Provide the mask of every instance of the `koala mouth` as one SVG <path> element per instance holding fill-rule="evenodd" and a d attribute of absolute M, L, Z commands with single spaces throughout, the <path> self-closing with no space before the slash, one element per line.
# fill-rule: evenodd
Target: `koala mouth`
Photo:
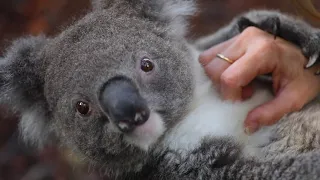
<path fill-rule="evenodd" d="M 164 121 L 163 120 L 159 114 L 155 112 L 151 112 L 149 119 L 143 124 L 144 125 L 139 126 L 133 131 L 131 133 L 125 134 L 124 139 L 124 140 L 130 144 L 133 144 L 146 151 L 154 144 L 155 144 L 165 131 Z"/>
<path fill-rule="evenodd" d="M 128 143 L 139 147 L 144 150 L 148 150 L 150 146 L 155 143 L 165 130 L 163 121 L 160 115 L 156 112 L 150 110 L 146 101 L 140 94 L 138 89 L 131 80 L 125 77 L 121 76 L 110 79 L 107 81 L 101 89 L 99 96 L 100 105 L 107 115 L 112 124 L 123 134 L 124 140 Z"/>

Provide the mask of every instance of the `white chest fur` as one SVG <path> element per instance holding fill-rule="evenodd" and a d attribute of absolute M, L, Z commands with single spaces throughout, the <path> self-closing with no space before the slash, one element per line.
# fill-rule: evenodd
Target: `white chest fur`
<path fill-rule="evenodd" d="M 251 148 L 265 143 L 269 138 L 270 128 L 266 128 L 251 136 L 246 135 L 244 132 L 243 123 L 249 111 L 255 107 L 271 99 L 272 97 L 271 93 L 263 89 L 257 89 L 253 97 L 246 101 L 242 102 L 234 103 L 222 100 L 209 79 L 205 75 L 197 60 L 198 58 L 198 54 L 195 50 L 195 66 L 194 68 L 195 72 L 196 88 L 194 94 L 194 98 L 190 108 L 190 113 L 170 131 L 164 140 L 164 143 L 172 149 L 179 150 L 190 150 L 196 148 L 204 137 L 208 136 L 217 137 L 223 137 L 228 136 L 233 137 L 250 149 L 248 153 L 253 153 Z"/>

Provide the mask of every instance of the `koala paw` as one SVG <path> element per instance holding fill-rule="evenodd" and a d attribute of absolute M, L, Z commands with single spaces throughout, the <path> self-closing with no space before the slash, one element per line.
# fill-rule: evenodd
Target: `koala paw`
<path fill-rule="evenodd" d="M 316 64 L 318 64 L 320 61 L 320 32 L 317 33 L 309 38 L 308 42 L 306 42 L 306 45 L 302 47 L 302 52 L 307 59 L 308 57 L 308 62 L 305 68 L 309 68 Z M 319 70 L 314 74 L 319 75 L 320 75 L 320 70 Z"/>
<path fill-rule="evenodd" d="M 270 13 L 267 17 L 263 18 L 257 18 L 253 21 L 250 16 L 243 16 L 238 19 L 237 24 L 238 30 L 240 33 L 248 27 L 252 26 L 260 29 L 273 35 L 274 35 L 274 38 L 279 37 L 283 38 L 283 39 L 292 43 L 299 47 L 302 51 L 303 55 L 308 59 L 308 63 L 306 64 L 305 68 L 309 68 L 316 64 L 320 61 L 320 31 L 315 29 L 309 25 L 301 21 L 296 20 L 292 18 L 283 16 L 284 18 L 279 17 L 283 15 L 276 14 L 270 15 Z M 320 70 L 315 74 L 320 76 Z"/>
<path fill-rule="evenodd" d="M 280 20 L 278 17 L 269 17 L 263 20 L 260 24 L 256 23 L 245 17 L 240 17 L 237 23 L 239 32 L 241 32 L 247 28 L 248 27 L 252 26 L 258 28 L 271 34 L 274 35 L 274 39 L 275 38 L 280 35 L 280 31 L 281 27 Z"/>

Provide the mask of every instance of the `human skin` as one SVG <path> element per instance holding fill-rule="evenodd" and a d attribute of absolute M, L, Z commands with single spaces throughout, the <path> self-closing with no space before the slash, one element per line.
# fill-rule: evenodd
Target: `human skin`
<path fill-rule="evenodd" d="M 253 27 L 249 27 L 239 35 L 225 42 L 215 46 L 204 52 L 200 56 L 199 60 L 208 76 L 219 86 L 222 97 L 227 100 L 238 101 L 242 101 L 250 97 L 254 93 L 254 89 L 250 84 L 253 79 L 260 75 L 272 73 L 273 89 L 275 98 L 269 102 L 263 104 L 249 112 L 244 124 L 246 133 L 253 133 L 263 126 L 271 125 L 278 121 L 282 116 L 288 113 L 300 110 L 306 104 L 316 97 L 320 91 L 320 77 L 314 74 L 319 67 L 313 67 L 309 69 L 304 68 L 307 62 L 307 60 L 296 46 L 280 38 L 275 39 L 272 35 Z M 216 57 L 217 52 L 222 54 L 235 62 L 231 64 Z"/>

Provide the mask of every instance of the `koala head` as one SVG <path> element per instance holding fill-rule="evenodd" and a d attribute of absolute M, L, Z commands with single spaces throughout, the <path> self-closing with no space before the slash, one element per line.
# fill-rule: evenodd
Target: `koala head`
<path fill-rule="evenodd" d="M 50 39 L 43 36 L 25 38 L 15 41 L 0 62 L 0 101 L 21 114 L 20 128 L 23 139 L 38 145 L 43 145 L 51 141 L 72 149 L 83 156 L 91 163 L 105 169 L 107 173 L 120 173 L 124 171 L 134 171 L 139 169 L 146 159 L 148 153 L 154 147 L 165 132 L 184 115 L 193 92 L 193 82 L 190 64 L 193 59 L 184 40 L 185 18 L 194 12 L 194 5 L 192 1 L 180 0 L 167 1 L 163 0 L 117 0 L 113 1 L 99 0 L 94 3 L 94 10 L 65 30 L 58 36 Z"/>

